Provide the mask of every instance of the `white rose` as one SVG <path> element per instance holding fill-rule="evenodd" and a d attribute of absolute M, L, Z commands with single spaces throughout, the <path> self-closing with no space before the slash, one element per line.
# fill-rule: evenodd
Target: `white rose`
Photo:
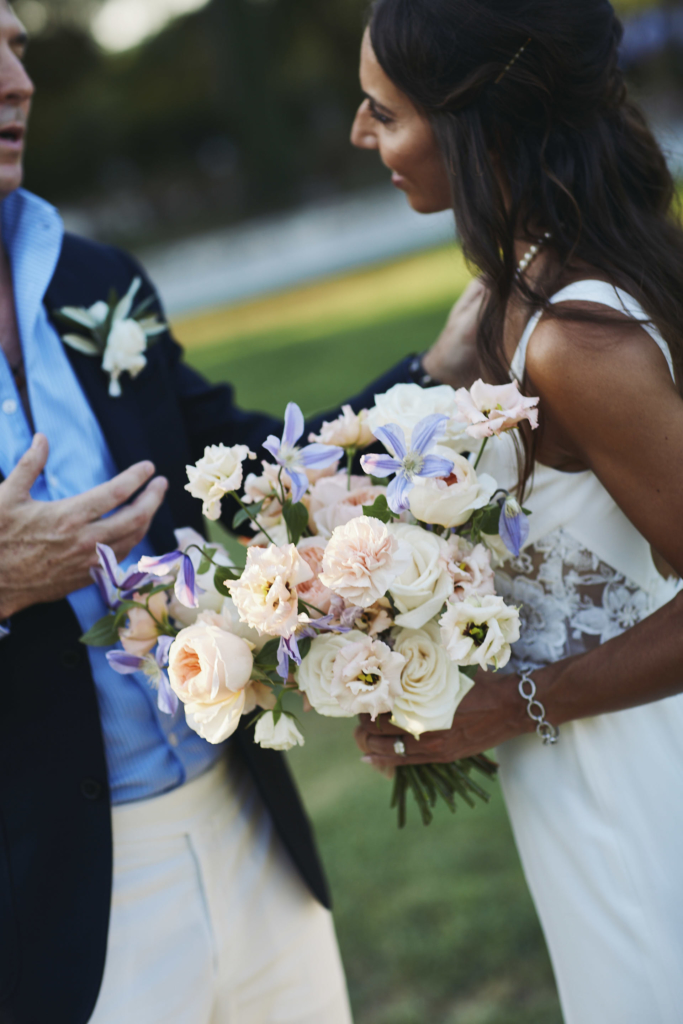
<path fill-rule="evenodd" d="M 406 659 L 401 676 L 401 694 L 395 698 L 392 721 L 398 726 L 413 734 L 417 739 L 425 731 L 450 729 L 458 705 L 474 684 L 449 657 L 441 642 L 439 627 L 435 622 L 429 622 L 421 630 L 405 629 L 394 631 L 394 650 Z"/>
<path fill-rule="evenodd" d="M 352 519 L 363 515 L 363 506 L 372 506 L 378 496 L 386 493 L 386 487 L 372 485 L 368 477 L 352 476 L 349 484 L 347 474 L 343 472 L 316 482 L 311 491 L 309 509 L 312 521 L 317 533 L 328 540 L 336 528 L 344 525 Z"/>
<path fill-rule="evenodd" d="M 322 583 L 350 604 L 364 608 L 368 607 L 384 596 L 394 581 L 409 565 L 410 552 L 389 530 L 380 520 L 371 517 L 361 516 L 334 530 L 326 548 L 323 564 L 324 571 L 319 577 Z"/>
<path fill-rule="evenodd" d="M 491 476 L 484 474 L 478 476 L 472 465 L 462 456 L 452 453 L 450 457 L 455 464 L 451 476 L 445 479 L 418 477 L 409 495 L 410 509 L 415 518 L 422 522 L 439 525 L 450 528 L 462 525 L 468 521 L 474 511 L 487 505 L 497 488 L 497 483 Z"/>
<path fill-rule="evenodd" d="M 216 521 L 220 516 L 222 500 L 228 492 L 236 491 L 241 487 L 243 478 L 243 462 L 251 453 L 246 445 L 237 445 L 230 447 L 221 444 L 206 447 L 204 455 L 195 465 L 186 467 L 189 483 L 184 487 L 193 497 L 203 500 L 203 513 L 208 519 Z"/>
<path fill-rule="evenodd" d="M 299 622 L 297 585 L 313 579 L 313 572 L 294 546 L 289 544 L 279 547 L 273 544 L 265 548 L 251 546 L 248 550 L 246 566 L 239 580 L 226 582 L 226 588 L 230 593 L 238 610 L 241 621 L 255 629 L 261 634 L 289 637 L 295 632 Z"/>
<path fill-rule="evenodd" d="M 450 603 L 440 621 L 442 640 L 451 659 L 462 666 L 478 665 L 486 671 L 491 664 L 496 670 L 505 666 L 511 657 L 511 646 L 520 638 L 520 619 L 518 609 L 506 605 L 502 597 L 487 595 L 482 598 L 472 597 L 463 601 Z"/>
<path fill-rule="evenodd" d="M 309 441 L 313 443 L 317 442 L 333 446 L 357 449 L 366 447 L 374 442 L 374 436 L 367 423 L 368 411 L 362 409 L 357 415 L 350 405 L 343 405 L 342 414 L 335 420 L 330 422 L 324 421 L 319 435 L 309 434 Z"/>
<path fill-rule="evenodd" d="M 392 710 L 395 698 L 400 694 L 402 669 L 405 661 L 402 655 L 396 653 L 386 644 L 357 631 L 353 631 L 344 637 L 345 642 L 340 648 L 334 661 L 329 694 L 335 699 L 343 712 L 348 716 L 366 713 L 374 720 L 378 715 Z"/>
<path fill-rule="evenodd" d="M 309 651 L 296 672 L 297 683 L 300 690 L 305 693 L 312 707 L 318 714 L 328 717 L 350 717 L 340 706 L 331 693 L 331 688 L 336 657 L 341 649 L 348 641 L 363 635 L 356 630 L 346 634 L 322 634 L 312 640 Z"/>
<path fill-rule="evenodd" d="M 304 746 L 304 738 L 293 719 L 285 713 L 281 714 L 276 725 L 273 714 L 270 710 L 258 720 L 255 730 L 255 742 L 263 748 L 284 751 L 288 751 L 297 745 Z"/>
<path fill-rule="evenodd" d="M 406 438 L 410 438 L 413 430 L 419 421 L 432 414 L 441 414 L 449 417 L 449 421 L 444 427 L 440 443 L 447 446 L 451 452 L 471 451 L 480 444 L 466 434 L 466 428 L 469 424 L 463 420 L 459 412 L 455 396 L 456 391 L 447 384 L 425 389 L 416 384 L 397 384 L 385 393 L 375 396 L 375 406 L 369 411 L 367 420 L 369 428 L 374 432 L 379 427 L 394 423 L 403 428 Z"/>
<path fill-rule="evenodd" d="M 453 579 L 448 570 L 448 545 L 442 538 L 417 526 L 402 524 L 396 524 L 389 527 L 391 533 L 407 546 L 410 552 L 410 562 L 401 575 L 390 585 L 389 592 L 400 614 L 395 619 L 397 625 L 411 629 L 418 629 L 435 616 L 453 593 Z"/>
<path fill-rule="evenodd" d="M 187 724 L 202 737 L 212 743 L 220 743 L 234 732 L 247 705 L 248 689 L 254 664 L 250 645 L 244 640 L 221 628 L 212 613 L 203 613 L 195 624 L 181 630 L 171 646 L 169 653 L 169 680 L 172 688 L 185 707 Z"/>
<path fill-rule="evenodd" d="M 132 377 L 137 376 L 146 365 L 147 361 L 144 354 L 147 346 L 147 339 L 144 331 L 138 322 L 132 319 L 126 319 L 115 322 L 109 334 L 101 368 L 111 376 L 110 394 L 114 396 L 120 395 L 121 391 L 118 379 L 123 371 L 128 371 Z"/>

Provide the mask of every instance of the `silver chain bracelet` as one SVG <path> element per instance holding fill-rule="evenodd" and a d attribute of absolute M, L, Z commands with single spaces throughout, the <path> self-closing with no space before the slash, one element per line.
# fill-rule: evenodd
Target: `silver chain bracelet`
<path fill-rule="evenodd" d="M 536 724 L 536 731 L 544 745 L 552 745 L 559 741 L 559 729 L 547 721 L 545 717 L 546 713 L 545 706 L 536 698 L 537 690 L 536 685 L 528 670 L 522 670 L 518 689 L 520 694 L 527 702 L 527 714 Z"/>

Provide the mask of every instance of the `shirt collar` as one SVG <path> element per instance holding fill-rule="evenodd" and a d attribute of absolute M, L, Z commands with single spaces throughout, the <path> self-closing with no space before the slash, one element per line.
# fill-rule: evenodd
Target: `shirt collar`
<path fill-rule="evenodd" d="M 17 316 L 21 337 L 28 337 L 33 330 L 38 312 L 55 271 L 61 251 L 64 231 L 62 220 L 57 210 L 50 204 L 26 190 L 18 189 L 11 193 L 0 206 L 0 227 L 3 242 L 11 264 Z"/>

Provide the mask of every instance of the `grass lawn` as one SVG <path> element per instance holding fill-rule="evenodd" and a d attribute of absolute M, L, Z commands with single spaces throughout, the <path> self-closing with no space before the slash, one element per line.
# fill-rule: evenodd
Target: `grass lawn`
<path fill-rule="evenodd" d="M 348 975 L 357 1024 L 562 1024 L 546 950 L 519 864 L 499 790 L 494 783 L 490 806 L 460 810 L 454 819 L 444 807 L 427 830 L 412 812 L 406 831 L 399 833 L 389 807 L 390 783 L 362 763 L 352 738 L 353 722 L 306 717 L 306 746 L 288 756 L 318 834 L 334 893 L 337 928 Z M 231 310 L 219 311 L 180 324 L 178 333 L 188 346 L 188 359 L 212 379 L 233 381 L 241 405 L 281 413 L 288 400 L 298 401 L 307 414 L 330 406 L 355 392 L 406 353 L 425 349 L 439 332 L 451 303 L 467 279 L 461 264 L 451 279 L 437 276 L 453 255 L 429 253 L 389 266 Z"/>

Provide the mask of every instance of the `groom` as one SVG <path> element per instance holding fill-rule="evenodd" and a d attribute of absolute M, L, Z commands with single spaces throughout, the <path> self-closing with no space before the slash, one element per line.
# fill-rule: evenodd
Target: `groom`
<path fill-rule="evenodd" d="M 244 444 L 255 450 L 280 425 L 268 417 L 235 409 L 229 385 L 211 386 L 184 364 L 178 344 L 165 332 L 147 354 L 147 367 L 134 380 L 125 374 L 121 397 L 111 397 L 99 359 L 64 346 L 53 313 L 62 306 L 90 306 L 114 289 L 122 296 L 138 274 L 144 280 L 139 298 L 157 295 L 141 269 L 127 254 L 64 233 L 59 216 L 49 204 L 21 190 L 23 145 L 34 86 L 22 66 L 26 37 L 6 0 L 0 0 L 0 573 L 0 1024 L 268 1024 L 348 1024 L 350 1013 L 329 910 L 329 896 L 308 823 L 281 755 L 261 749 L 240 731 L 223 747 L 212 747 L 187 728 L 183 715 L 163 716 L 144 676 L 118 676 L 109 667 L 101 650 L 82 647 L 78 639 L 105 611 L 89 575 L 97 541 L 111 545 L 120 560 L 174 549 L 174 528 L 202 528 L 199 504 L 184 491 L 185 465 L 195 462 L 209 443 Z M 351 403 L 357 409 L 373 403 L 373 395 L 400 381 L 426 380 L 420 361 L 407 359 Z M 437 372 L 451 344 L 443 340 L 429 367 Z"/>

